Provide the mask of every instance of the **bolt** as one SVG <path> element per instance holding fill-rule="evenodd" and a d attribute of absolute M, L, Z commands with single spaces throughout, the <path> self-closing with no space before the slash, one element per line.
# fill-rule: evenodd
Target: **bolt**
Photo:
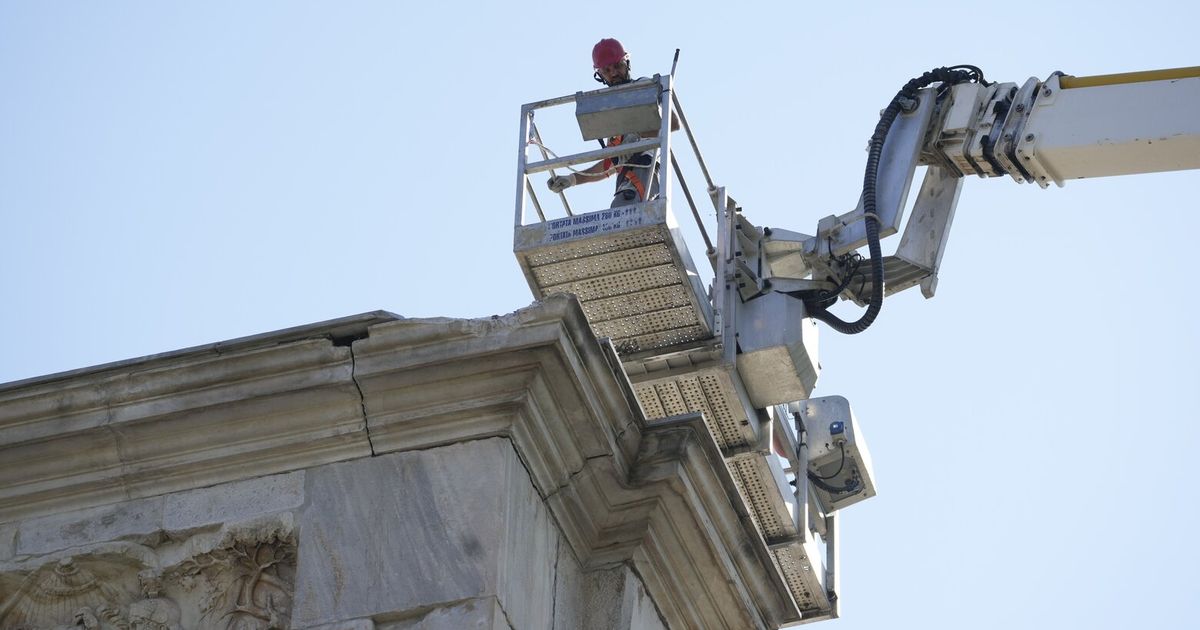
<path fill-rule="evenodd" d="M 1025 109 L 1025 105 L 1022 103 L 1020 103 L 1015 106 L 1015 110 L 1018 112 L 1023 112 Z"/>
<path fill-rule="evenodd" d="M 1013 137 L 1014 136 L 1010 133 L 1003 135 L 1003 139 L 1006 141 L 1011 141 Z"/>
<path fill-rule="evenodd" d="M 1043 96 L 1048 97 L 1052 95 L 1053 91 L 1052 89 L 1048 87 L 1044 87 L 1042 91 Z"/>
<path fill-rule="evenodd" d="M 1025 141 L 1027 142 L 1031 142 L 1035 139 L 1035 135 L 1031 133 L 1025 136 Z"/>

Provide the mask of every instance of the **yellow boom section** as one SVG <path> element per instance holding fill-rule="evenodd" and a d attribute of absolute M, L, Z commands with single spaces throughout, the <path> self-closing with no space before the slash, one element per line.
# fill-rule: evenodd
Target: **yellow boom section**
<path fill-rule="evenodd" d="M 1067 75 L 1060 78 L 1060 86 L 1064 89 L 1091 87 L 1164 80 L 1200 77 L 1200 66 L 1113 74 L 1078 77 Z"/>

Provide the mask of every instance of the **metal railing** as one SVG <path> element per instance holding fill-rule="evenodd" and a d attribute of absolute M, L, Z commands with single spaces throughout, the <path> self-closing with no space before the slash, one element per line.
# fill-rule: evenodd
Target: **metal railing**
<path fill-rule="evenodd" d="M 628 84 L 538 101 L 521 105 L 514 225 L 518 227 L 559 218 L 539 198 L 531 177 L 543 172 L 554 178 L 558 169 L 651 151 L 658 181 L 659 196 L 670 207 L 673 181 L 677 181 L 706 246 L 706 255 L 711 258 L 714 247 L 680 162 L 673 151 L 671 134 L 672 128 L 683 129 L 706 185 L 706 189 L 716 211 L 720 212 L 715 196 L 717 189 L 674 91 L 673 77 L 657 75 Z M 657 86 L 660 121 L 657 135 L 634 142 L 561 156 L 551 156 L 535 122 L 535 114 L 540 110 L 576 104 L 578 99 L 605 93 L 644 89 Z M 577 215 L 564 192 L 546 194 L 558 197 L 563 216 L 569 217 Z M 527 154 L 531 146 L 538 147 L 542 160 L 530 161 Z M 661 168 L 662 154 L 668 155 L 671 168 Z M 536 222 L 527 210 L 530 206 L 536 215 Z M 630 129 L 626 132 L 640 133 L 647 130 Z"/>

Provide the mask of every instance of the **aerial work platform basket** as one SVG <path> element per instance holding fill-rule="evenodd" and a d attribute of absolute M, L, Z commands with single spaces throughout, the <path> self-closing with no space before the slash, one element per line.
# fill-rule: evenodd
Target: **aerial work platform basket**
<path fill-rule="evenodd" d="M 642 152 L 652 152 L 655 157 L 670 153 L 670 136 L 666 129 L 671 116 L 669 78 L 656 77 L 622 86 L 523 106 L 514 250 L 532 290 L 538 298 L 560 291 L 577 295 L 597 335 L 610 338 L 622 355 L 668 347 L 712 337 L 713 315 L 702 283 L 668 204 L 669 195 L 574 215 L 563 196 L 567 217 L 547 219 L 528 179 L 530 174 Z M 526 148 L 532 140 L 541 143 L 533 117 L 537 110 L 574 101 L 585 139 L 617 135 L 652 125 L 661 133 L 656 137 L 567 157 L 526 163 Z M 659 168 L 657 190 L 670 191 L 671 169 Z M 526 200 L 533 204 L 541 221 L 525 225 Z"/>
<path fill-rule="evenodd" d="M 798 416 L 778 404 L 808 398 L 817 373 L 815 324 L 769 295 L 747 302 L 740 287 L 747 275 L 744 254 L 755 247 L 747 235 L 755 230 L 740 217 L 740 208 L 712 180 L 673 89 L 673 77 L 659 75 L 627 84 L 522 105 L 513 250 L 535 298 L 564 293 L 576 295 L 597 337 L 611 340 L 643 414 L 650 425 L 700 415 L 722 454 L 746 510 L 774 561 L 780 586 L 795 602 L 795 622 L 837 617 L 837 514 L 811 495 L 804 480 L 809 464 L 795 428 Z M 655 185 L 647 185 L 651 198 L 575 212 L 564 193 L 541 193 L 556 198 L 561 211 L 546 207 L 533 186 L 534 176 L 640 153 L 653 156 Z M 535 113 L 571 103 L 584 141 L 632 133 L 634 140 L 560 157 L 548 150 L 535 123 Z M 716 224 L 716 242 L 711 239 L 671 146 L 672 128 L 683 129 L 705 182 Z M 713 271 L 711 290 L 706 288 L 671 209 L 676 190 L 685 199 L 698 231 Z M 539 147 L 542 160 L 529 161 L 530 147 Z"/>

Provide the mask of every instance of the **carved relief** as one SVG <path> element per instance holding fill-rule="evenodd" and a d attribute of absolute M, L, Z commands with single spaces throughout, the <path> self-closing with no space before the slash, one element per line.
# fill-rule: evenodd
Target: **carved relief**
<path fill-rule="evenodd" d="M 192 555 L 161 571 L 144 565 L 154 560 L 154 555 L 139 560 L 113 553 L 82 554 L 42 565 L 28 572 L 0 573 L 0 630 L 189 630 L 283 630 L 289 626 L 294 582 L 296 550 L 294 540 L 275 531 L 261 531 L 223 540 L 215 549 Z"/>
<path fill-rule="evenodd" d="M 205 627 L 227 630 L 281 630 L 289 627 L 295 564 L 296 550 L 293 541 L 272 535 L 263 540 L 236 541 L 228 547 L 190 558 L 173 569 L 172 574 L 187 587 L 205 592 L 200 605 Z"/>
<path fill-rule="evenodd" d="M 155 570 L 143 570 L 137 574 L 143 598 L 130 604 L 128 608 L 128 618 L 130 627 L 134 630 L 181 630 L 181 616 L 179 606 L 172 600 L 162 597 L 162 578 Z"/>
<path fill-rule="evenodd" d="M 96 612 L 118 606 L 127 598 L 120 588 L 108 580 L 102 579 L 86 566 L 81 566 L 69 558 L 42 567 L 27 576 L 13 594 L 6 598 L 0 610 L 0 627 L 18 630 L 38 630 L 63 627 L 82 628 L 102 628 Z"/>

